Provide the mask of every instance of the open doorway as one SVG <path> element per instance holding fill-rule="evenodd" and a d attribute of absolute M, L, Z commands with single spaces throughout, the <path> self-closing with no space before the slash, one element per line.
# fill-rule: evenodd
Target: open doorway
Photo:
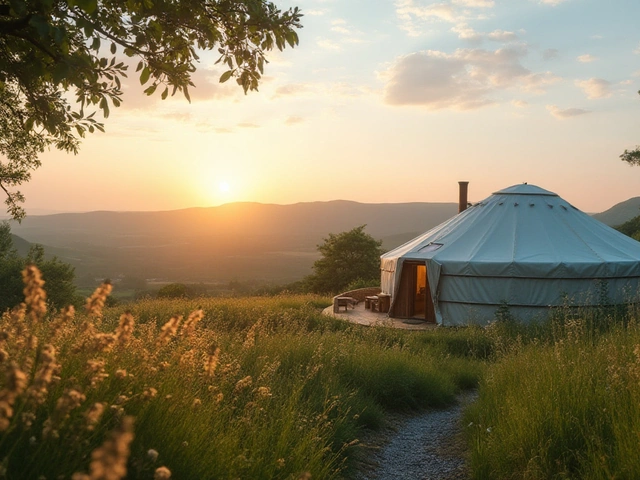
<path fill-rule="evenodd" d="M 427 273 L 427 268 L 424 263 L 412 262 L 404 262 L 403 267 L 398 294 L 395 302 L 393 316 L 400 318 L 419 318 L 431 322 L 435 322 L 435 311 L 430 291 Z"/>

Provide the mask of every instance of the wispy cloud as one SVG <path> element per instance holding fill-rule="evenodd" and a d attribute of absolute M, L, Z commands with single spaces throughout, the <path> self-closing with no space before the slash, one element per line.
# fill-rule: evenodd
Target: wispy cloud
<path fill-rule="evenodd" d="M 539 3 L 547 5 L 556 6 L 568 0 L 540 0 Z"/>
<path fill-rule="evenodd" d="M 597 57 L 594 56 L 590 54 L 584 54 L 577 57 L 577 60 L 582 63 L 589 63 L 593 62 L 597 60 Z"/>
<path fill-rule="evenodd" d="M 543 60 L 551 60 L 555 59 L 559 57 L 559 52 L 558 50 L 553 48 L 548 48 L 550 49 L 546 49 L 542 52 L 542 56 Z"/>
<path fill-rule="evenodd" d="M 459 25 L 467 22 L 470 20 L 483 17 L 477 11 L 468 9 L 484 9 L 493 7 L 495 3 L 491 0 L 445 0 L 435 3 L 429 0 L 396 0 L 395 4 L 396 10 L 396 15 L 400 22 L 400 28 L 404 30 L 411 36 L 418 36 L 426 33 L 430 24 L 434 22 L 445 22 Z"/>
<path fill-rule="evenodd" d="M 503 42 L 503 43 L 512 42 L 518 39 L 518 37 L 515 32 L 502 30 L 498 29 L 488 33 L 480 32 L 476 31 L 466 23 L 460 23 L 450 29 L 455 33 L 458 34 L 458 38 L 469 42 L 478 44 L 483 42 L 483 40 L 487 39 L 492 41 Z"/>
<path fill-rule="evenodd" d="M 520 59 L 528 52 L 521 46 L 498 49 L 494 51 L 481 49 L 460 49 L 451 54 L 432 50 L 419 52 L 399 57 L 392 66 L 380 74 L 380 78 L 385 81 L 384 96 L 385 102 L 392 105 L 420 105 L 430 109 L 439 109 L 448 108 L 460 110 L 476 109 L 494 103 L 493 93 L 511 88 L 538 93 L 542 91 L 544 86 L 560 80 L 549 72 L 533 73 L 521 64 Z"/>
<path fill-rule="evenodd" d="M 560 119 L 565 119 L 592 113 L 588 110 L 577 108 L 572 108 L 562 109 L 555 105 L 547 105 L 546 108 L 555 118 Z"/>
<path fill-rule="evenodd" d="M 611 96 L 612 94 L 610 90 L 611 82 L 603 79 L 595 78 L 591 78 L 587 80 L 575 80 L 576 87 L 577 86 L 583 90 L 589 99 L 607 98 Z"/>
<path fill-rule="evenodd" d="M 338 51 L 342 49 L 341 45 L 335 41 L 327 38 L 320 37 L 316 39 L 316 44 L 323 49 L 332 50 Z"/>
<path fill-rule="evenodd" d="M 640 43 L 637 48 L 634 51 L 634 53 L 640 55 Z"/>
<path fill-rule="evenodd" d="M 288 117 L 287 117 L 284 123 L 285 123 L 285 125 L 289 126 L 297 124 L 304 122 L 304 120 L 302 117 L 296 116 L 290 116 Z"/>
<path fill-rule="evenodd" d="M 509 103 L 514 106 L 518 108 L 524 108 L 528 106 L 529 105 L 528 102 L 521 100 L 513 100 Z"/>

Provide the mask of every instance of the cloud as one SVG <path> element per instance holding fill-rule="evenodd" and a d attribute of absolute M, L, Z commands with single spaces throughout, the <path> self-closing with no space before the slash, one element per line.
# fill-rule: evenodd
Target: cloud
<path fill-rule="evenodd" d="M 310 16 L 321 16 L 325 15 L 326 11 L 325 10 L 321 10 L 315 9 L 317 10 L 305 10 L 304 14 Z"/>
<path fill-rule="evenodd" d="M 396 0 L 395 4 L 396 10 L 396 15 L 400 22 L 400 28 L 404 30 L 411 36 L 419 36 L 425 34 L 428 30 L 425 26 L 435 22 L 445 22 L 455 24 L 463 24 L 472 19 L 476 19 L 483 18 L 483 14 L 480 14 L 468 8 L 490 8 L 494 6 L 494 0 L 442 0 L 439 2 L 434 2 L 430 0 Z"/>
<path fill-rule="evenodd" d="M 596 60 L 598 58 L 590 54 L 584 54 L 577 57 L 577 60 L 582 63 L 590 63 Z"/>
<path fill-rule="evenodd" d="M 288 126 L 294 125 L 297 124 L 304 122 L 304 120 L 302 117 L 296 116 L 288 116 L 284 123 Z"/>
<path fill-rule="evenodd" d="M 522 45 L 498 49 L 494 51 L 481 49 L 459 49 L 451 54 L 432 50 L 419 52 L 399 57 L 388 69 L 380 74 L 380 78 L 385 81 L 384 94 L 384 102 L 393 105 L 420 105 L 430 109 L 450 108 L 460 110 L 476 109 L 494 103 L 493 94 L 505 89 L 514 88 L 532 92 L 541 92 L 543 86 L 560 80 L 548 72 L 540 73 L 533 73 L 521 64 L 519 59 L 528 53 Z"/>
<path fill-rule="evenodd" d="M 540 0 L 540 3 L 543 4 L 554 6 L 556 6 L 568 0 Z"/>
<path fill-rule="evenodd" d="M 310 84 L 304 83 L 294 83 L 281 86 L 276 89 L 275 93 L 272 98 L 276 98 L 286 96 L 299 95 L 299 94 L 308 92 L 311 89 Z"/>
<path fill-rule="evenodd" d="M 637 48 L 633 51 L 634 53 L 640 55 L 640 43 Z"/>
<path fill-rule="evenodd" d="M 547 105 L 546 108 L 555 118 L 560 119 L 565 119 L 578 116 L 584 115 L 592 112 L 579 108 L 575 108 L 561 109 L 555 105 Z"/>
<path fill-rule="evenodd" d="M 559 52 L 557 49 L 549 48 L 551 49 L 546 49 L 542 52 L 542 56 L 543 60 L 550 60 L 555 59 L 559 57 Z"/>
<path fill-rule="evenodd" d="M 471 43 L 482 43 L 483 39 L 488 39 L 492 41 L 505 42 L 511 42 L 517 40 L 518 38 L 514 32 L 501 30 L 495 30 L 489 33 L 478 32 L 476 31 L 466 23 L 460 23 L 451 28 L 451 31 L 458 34 L 458 38 L 465 40 Z"/>
<path fill-rule="evenodd" d="M 514 32 L 501 30 L 495 30 L 487 35 L 490 40 L 504 42 L 509 42 L 517 40 L 517 36 Z"/>
<path fill-rule="evenodd" d="M 610 97 L 612 94 L 610 90 L 611 82 L 605 80 L 603 79 L 591 78 L 588 80 L 575 80 L 576 87 L 577 86 L 583 90 L 589 99 L 606 98 Z"/>
<path fill-rule="evenodd" d="M 237 124 L 237 126 L 241 128 L 260 128 L 260 125 L 254 123 L 248 122 L 242 122 Z"/>
<path fill-rule="evenodd" d="M 490 8 L 495 6 L 494 0 L 453 0 L 454 4 L 468 7 L 485 8 Z"/>
<path fill-rule="evenodd" d="M 338 51 L 342 49 L 341 45 L 336 42 L 332 40 L 321 37 L 317 37 L 316 44 L 320 47 L 324 49 Z"/>
<path fill-rule="evenodd" d="M 514 106 L 518 108 L 524 108 L 528 106 L 529 105 L 528 102 L 521 100 L 513 100 L 509 103 Z"/>

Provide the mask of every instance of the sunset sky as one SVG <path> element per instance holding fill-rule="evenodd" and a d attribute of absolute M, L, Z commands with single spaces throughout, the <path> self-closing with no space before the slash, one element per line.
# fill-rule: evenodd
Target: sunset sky
<path fill-rule="evenodd" d="M 213 65 L 216 55 L 203 53 L 195 78 L 191 104 L 182 98 L 144 97 L 135 75 L 127 81 L 123 104 L 105 120 L 106 131 L 85 138 L 78 156 L 49 151 L 42 157 L 43 165 L 24 188 L 27 212 L 114 210 L 165 210 L 246 201 L 284 204 L 342 199 L 364 202 L 457 202 L 457 181 L 469 180 L 470 200 L 480 200 L 505 187 L 525 181 L 555 192 L 585 212 L 599 212 L 640 193 L 640 168 L 629 167 L 618 158 L 624 149 L 640 144 L 640 6 L 639 0 L 290 0 L 277 2 L 281 8 L 299 6 L 304 14 L 299 47 L 271 53 L 260 90 L 245 96 L 235 82 L 217 83 L 222 71 Z"/>

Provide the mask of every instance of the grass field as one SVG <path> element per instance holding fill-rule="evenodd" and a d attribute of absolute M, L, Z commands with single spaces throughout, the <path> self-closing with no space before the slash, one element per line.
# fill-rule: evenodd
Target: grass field
<path fill-rule="evenodd" d="M 110 478 L 250 479 L 349 478 L 353 473 L 353 460 L 364 451 L 357 441 L 364 430 L 380 428 L 388 411 L 446 407 L 461 390 L 479 388 L 479 400 L 464 413 L 474 479 L 634 478 L 640 469 L 637 451 L 640 444 L 640 333 L 637 311 L 599 311 L 557 318 L 544 324 L 525 326 L 507 318 L 486 328 L 474 327 L 415 332 L 357 326 L 319 313 L 331 300 L 314 296 L 287 296 L 228 299 L 146 300 L 120 307 L 102 308 L 110 286 L 101 287 L 87 302 L 87 312 L 47 312 L 37 271 L 26 272 L 26 302 L 1 317 L 0 324 L 0 476 L 10 479 L 71 478 L 75 480 Z"/>
<path fill-rule="evenodd" d="M 491 349 L 480 330 L 439 331 L 421 334 L 355 326 L 320 315 L 330 299 L 308 296 L 233 299 L 145 300 L 122 308 L 102 309 L 106 290 L 91 297 L 89 313 L 45 313 L 36 275 L 31 273 L 26 304 L 2 316 L 1 364 L 5 373 L 0 394 L 0 460 L 5 478 L 122 478 L 165 478 L 169 470 L 174 478 L 306 478 L 339 478 L 348 476 L 362 430 L 381 426 L 386 411 L 448 406 L 461 389 L 476 388 Z"/>

